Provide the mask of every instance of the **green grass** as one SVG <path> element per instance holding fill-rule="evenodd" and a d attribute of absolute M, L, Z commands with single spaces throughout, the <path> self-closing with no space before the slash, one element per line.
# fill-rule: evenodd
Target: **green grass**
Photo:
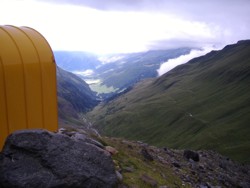
<path fill-rule="evenodd" d="M 141 149 L 138 145 L 134 144 L 130 149 L 127 144 L 123 143 L 122 139 L 113 138 L 109 138 L 105 137 L 107 138 L 103 138 L 105 143 L 114 147 L 118 149 L 118 153 L 112 157 L 116 166 L 116 170 L 121 171 L 123 176 L 122 184 L 131 187 L 135 186 L 136 187 L 143 187 L 148 188 L 153 187 L 148 184 L 142 181 L 141 176 L 146 175 L 152 178 L 158 182 L 158 187 L 161 186 L 166 185 L 169 187 L 189 187 L 189 185 L 182 186 L 182 182 L 180 178 L 176 176 L 172 169 L 168 166 L 161 163 L 157 161 L 145 161 L 139 151 Z M 133 169 L 131 173 L 124 170 L 127 166 Z"/>
<path fill-rule="evenodd" d="M 249 140 L 250 129 L 249 125 L 250 119 L 250 46 L 249 42 L 243 43 L 227 47 L 221 51 L 210 53 L 205 56 L 195 59 L 184 65 L 179 66 L 173 70 L 157 79 L 146 80 L 135 86 L 132 90 L 107 104 L 96 107 L 88 116 L 92 118 L 94 125 L 106 135 L 110 136 L 123 137 L 134 140 L 141 140 L 157 146 L 164 146 L 178 148 L 207 149 L 213 149 L 234 159 L 246 163 L 250 163 L 250 138 Z"/>

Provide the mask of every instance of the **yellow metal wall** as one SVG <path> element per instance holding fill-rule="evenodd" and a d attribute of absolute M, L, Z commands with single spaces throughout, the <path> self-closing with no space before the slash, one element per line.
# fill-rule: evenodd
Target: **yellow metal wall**
<path fill-rule="evenodd" d="M 0 26 L 0 147 L 1 149 L 7 136 L 7 135 L 16 130 L 34 128 L 43 128 L 52 131 L 56 131 L 58 126 L 57 113 L 56 77 L 56 66 L 53 53 L 48 43 L 42 35 L 36 31 L 28 27 Z"/>

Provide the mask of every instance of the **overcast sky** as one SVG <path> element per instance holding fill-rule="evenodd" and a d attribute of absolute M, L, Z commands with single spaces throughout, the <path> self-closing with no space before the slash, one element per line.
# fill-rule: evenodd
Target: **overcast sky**
<path fill-rule="evenodd" d="M 153 49 L 161 49 L 183 47 L 192 47 L 221 46 L 241 40 L 250 38 L 250 0 L 163 0 L 0 0 L 0 25 L 10 24 L 11 25 L 32 27 L 44 35 L 54 50 L 68 50 L 89 51 L 98 53 L 131 52 L 148 50 Z"/>

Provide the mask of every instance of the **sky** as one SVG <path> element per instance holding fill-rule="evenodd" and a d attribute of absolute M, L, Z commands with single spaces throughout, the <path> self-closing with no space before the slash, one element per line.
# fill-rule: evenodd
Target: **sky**
<path fill-rule="evenodd" d="M 0 25 L 28 26 L 37 30 L 47 39 L 53 50 L 85 51 L 102 54 L 109 53 L 123 53 L 162 49 L 176 48 L 183 47 L 203 48 L 219 47 L 245 39 L 250 39 L 250 0 L 190 0 L 186 1 L 182 0 L 0 0 Z"/>

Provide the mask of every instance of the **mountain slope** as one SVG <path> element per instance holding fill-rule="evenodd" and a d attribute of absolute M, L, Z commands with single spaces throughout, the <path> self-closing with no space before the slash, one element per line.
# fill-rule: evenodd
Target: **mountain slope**
<path fill-rule="evenodd" d="M 144 52 L 124 54 L 115 54 L 99 56 L 83 52 L 73 52 L 55 51 L 55 57 L 57 62 L 59 66 L 68 71 L 70 71 L 76 74 L 86 81 L 90 85 L 91 89 L 95 91 L 104 98 L 107 98 L 124 90 L 138 82 L 146 78 L 157 77 L 157 71 L 162 63 L 170 59 L 175 58 L 190 52 L 191 48 L 180 48 L 178 49 L 160 50 Z"/>
<path fill-rule="evenodd" d="M 59 117 L 62 119 L 67 119 L 71 118 L 78 119 L 78 113 L 82 113 L 88 111 L 98 104 L 98 99 L 97 101 L 96 95 L 82 79 L 72 73 L 66 71 L 58 67 L 57 68 L 57 88 Z"/>
<path fill-rule="evenodd" d="M 94 121 L 94 125 L 107 135 L 117 136 L 137 140 L 141 140 L 154 145 L 178 148 L 209 149 L 213 149 L 240 161 L 250 163 L 250 141 L 249 137 L 250 129 L 249 125 L 250 119 L 250 40 L 238 42 L 237 44 L 226 46 L 222 51 L 213 51 L 204 56 L 196 58 L 183 65 L 177 67 L 159 78 L 155 79 L 146 80 L 137 85 L 131 90 L 125 94 L 106 104 L 100 105 L 93 110 L 89 115 Z"/>
<path fill-rule="evenodd" d="M 144 52 L 128 54 L 123 54 L 119 55 L 119 57 L 116 61 L 110 62 L 104 66 L 102 66 L 96 70 L 100 76 L 103 82 L 107 87 L 111 87 L 118 88 L 120 91 L 128 87 L 133 85 L 139 81 L 148 78 L 157 77 L 157 70 L 160 67 L 161 63 L 165 62 L 170 59 L 178 57 L 181 55 L 186 54 L 190 52 L 190 48 L 181 48 L 179 49 L 161 50 Z"/>

